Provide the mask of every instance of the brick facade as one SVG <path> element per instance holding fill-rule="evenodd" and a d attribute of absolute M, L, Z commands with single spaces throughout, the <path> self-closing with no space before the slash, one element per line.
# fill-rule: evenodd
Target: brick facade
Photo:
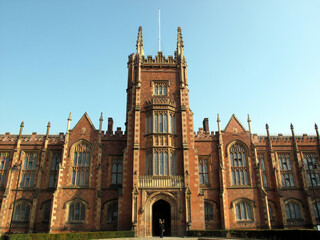
<path fill-rule="evenodd" d="M 208 118 L 204 120 L 203 127 L 195 134 L 193 123 L 193 114 L 189 106 L 189 101 L 186 60 L 183 51 L 183 42 L 180 28 L 178 28 L 177 50 L 174 56 L 164 57 L 160 51 L 155 57 L 144 56 L 142 36 L 142 29 L 139 28 L 136 53 L 129 56 L 128 65 L 128 74 L 126 131 L 122 132 L 120 128 L 113 130 L 113 120 L 109 117 L 107 131 L 102 130 L 103 119 L 102 114 L 97 130 L 86 113 L 71 130 L 71 113 L 68 119 L 68 132 L 50 136 L 50 122 L 46 134 L 23 135 L 23 122 L 17 135 L 7 133 L 0 136 L 0 230 L 2 234 L 9 231 L 16 232 L 45 232 L 84 231 L 135 230 L 138 236 L 150 236 L 159 234 L 157 221 L 161 218 L 165 219 L 166 235 L 181 236 L 189 229 L 232 229 L 311 228 L 320 223 L 314 208 L 315 196 L 320 202 L 320 186 L 319 171 L 307 169 L 312 165 L 305 164 L 306 158 L 319 163 L 319 138 L 317 126 L 315 136 L 295 136 L 293 126 L 291 126 L 292 136 L 269 136 L 269 126 L 265 136 L 259 136 L 251 133 L 251 123 L 248 116 L 248 131 L 234 115 L 223 130 L 218 116 L 218 132 L 209 132 Z M 311 186 L 310 175 L 314 179 Z"/>

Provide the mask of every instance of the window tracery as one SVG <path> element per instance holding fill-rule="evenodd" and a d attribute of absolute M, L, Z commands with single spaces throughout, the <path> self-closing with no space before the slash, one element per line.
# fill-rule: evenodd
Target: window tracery
<path fill-rule="evenodd" d="M 13 221 L 16 222 L 27 222 L 29 221 L 30 209 L 31 208 L 29 203 L 25 201 L 19 201 L 15 206 L 13 216 Z"/>
<path fill-rule="evenodd" d="M 52 158 L 50 171 L 49 186 L 51 188 L 55 188 L 57 185 L 57 181 L 58 175 L 59 165 L 61 162 L 61 152 L 52 152 Z"/>
<path fill-rule="evenodd" d="M 309 152 L 305 153 L 305 151 L 303 154 L 305 167 L 307 175 L 309 186 L 320 186 L 320 174 L 317 169 L 317 159 L 318 161 L 317 154 L 315 153 Z"/>
<path fill-rule="evenodd" d="M 22 174 L 20 182 L 20 187 L 27 188 L 32 188 L 34 184 L 35 177 L 35 173 L 37 162 L 39 155 L 38 153 L 32 152 L 28 152 L 24 154 L 26 155 L 25 156 L 22 170 Z"/>
<path fill-rule="evenodd" d="M 230 153 L 231 170 L 232 174 L 232 184 L 235 185 L 249 185 L 248 178 L 248 172 L 246 156 L 245 150 L 243 146 L 237 143 L 235 143 L 235 144 L 231 146 L 229 151 Z"/>
<path fill-rule="evenodd" d="M 174 150 L 166 148 L 158 148 L 153 150 L 153 155 L 150 151 L 146 153 L 146 175 L 166 176 L 171 175 L 173 176 L 177 174 L 176 152 Z"/>
<path fill-rule="evenodd" d="M 85 220 L 85 205 L 79 201 L 75 201 L 71 203 L 70 202 L 69 209 L 69 213 L 68 218 L 70 222 L 80 222 Z"/>
<path fill-rule="evenodd" d="M 236 217 L 237 220 L 253 220 L 252 212 L 252 208 L 251 204 L 245 201 L 240 201 L 242 202 L 239 202 L 235 205 Z"/>
<path fill-rule="evenodd" d="M 200 156 L 199 161 L 199 180 L 200 184 L 209 184 L 208 169 L 208 160 L 204 158 L 201 158 Z"/>
<path fill-rule="evenodd" d="M 280 169 L 281 179 L 282 187 L 292 187 L 294 186 L 294 182 L 291 165 L 290 156 L 288 153 L 278 153 L 278 158 Z"/>
<path fill-rule="evenodd" d="M 0 152 L 0 187 L 5 187 L 6 180 L 8 173 L 9 162 L 9 158 L 10 154 L 7 152 Z"/>
<path fill-rule="evenodd" d="M 91 150 L 91 146 L 85 142 L 81 142 L 75 147 L 74 154 L 74 158 L 72 170 L 73 170 L 72 175 L 72 185 L 81 186 L 88 186 L 89 184 L 89 174 L 90 168 Z"/>

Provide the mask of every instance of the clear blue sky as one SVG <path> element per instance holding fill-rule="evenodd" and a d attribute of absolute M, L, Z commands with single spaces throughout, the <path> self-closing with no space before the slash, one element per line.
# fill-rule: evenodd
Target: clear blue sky
<path fill-rule="evenodd" d="M 194 128 L 202 127 L 202 118 L 209 117 L 210 130 L 217 131 L 216 117 L 219 112 L 224 127 L 234 112 L 245 127 L 248 112 L 252 120 L 253 133 L 265 134 L 265 123 L 269 124 L 271 133 L 290 133 L 289 123 L 294 123 L 296 133 L 315 134 L 314 123 L 320 123 L 319 99 L 320 79 L 320 1 L 315 0 L 261 1 L 225 1 L 177 1 L 155 1 L 57 0 L 53 1 L 33 0 L 1 0 L 0 5 L 0 133 L 18 133 L 21 120 L 25 122 L 24 134 L 29 134 L 33 132 L 45 133 L 47 122 L 51 121 L 51 133 L 66 132 L 68 113 L 72 111 L 72 128 L 86 111 L 97 128 L 100 113 L 103 112 L 105 120 L 102 128 L 107 129 L 107 117 L 113 117 L 115 127 L 120 126 L 124 129 L 126 100 L 127 70 L 128 55 L 136 51 L 135 45 L 139 26 L 143 27 L 144 50 L 146 55 L 156 55 L 158 48 L 158 8 L 161 8 L 161 29 L 162 41 L 161 48 L 165 55 L 173 55 L 176 47 L 176 28 L 181 25 L 188 67 L 188 77 L 190 92 L 190 105 L 194 115 Z"/>

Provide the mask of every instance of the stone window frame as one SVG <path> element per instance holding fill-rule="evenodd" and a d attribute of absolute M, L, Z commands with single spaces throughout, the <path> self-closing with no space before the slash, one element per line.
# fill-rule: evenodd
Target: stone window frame
<path fill-rule="evenodd" d="M 152 176 L 165 176 L 163 177 L 170 176 L 176 176 L 177 174 L 177 152 L 175 149 L 171 148 L 163 147 L 165 148 L 159 147 L 161 148 L 152 148 Z M 160 155 L 162 152 L 162 157 L 163 161 L 162 166 L 163 174 L 161 174 L 161 162 Z M 167 163 L 166 162 L 165 154 L 167 154 Z M 156 167 L 158 167 L 158 172 L 156 172 Z M 147 167 L 150 165 L 146 163 Z M 149 160 L 147 156 L 147 162 Z M 149 153 L 148 151 L 146 157 Z M 157 159 L 156 161 L 156 157 L 157 155 Z M 167 169 L 166 166 L 166 164 L 167 165 Z"/>
<path fill-rule="evenodd" d="M 318 155 L 318 153 L 314 151 L 302 151 L 302 159 L 305 170 L 306 175 L 307 183 L 309 187 L 312 187 L 310 176 L 311 175 L 313 180 L 314 179 L 316 180 L 314 181 L 313 182 L 313 187 L 319 188 L 320 186 L 320 173 L 319 169 L 315 169 L 313 166 L 314 163 L 318 164 L 317 163 L 319 162 Z M 306 157 L 308 155 L 313 155 L 313 160 L 308 162 L 308 164 L 307 166 Z M 313 164 L 311 164 L 309 163 L 312 162 Z M 311 167 L 308 168 L 308 166 L 308 165 Z M 309 157 L 308 160 L 310 159 Z M 309 169 L 309 168 L 310 168 L 310 172 Z"/>
<path fill-rule="evenodd" d="M 49 175 L 48 182 L 47 184 L 48 188 L 57 188 L 58 179 L 59 169 L 59 165 L 62 164 L 62 151 L 60 150 L 51 150 L 49 153 L 50 164 L 49 165 Z M 58 161 L 56 161 L 55 166 L 55 168 L 53 168 L 54 158 L 57 154 L 58 156 L 60 153 L 60 162 Z M 53 179 L 53 186 L 51 183 L 52 177 Z"/>
<path fill-rule="evenodd" d="M 112 223 L 114 223 L 113 224 L 118 222 L 119 210 L 119 208 L 118 199 L 113 199 L 108 201 L 103 204 L 103 221 L 104 221 L 109 224 Z M 116 212 L 116 217 L 114 221 L 113 218 L 114 220 L 113 216 L 115 208 L 117 211 Z M 112 213 L 108 212 L 110 211 L 109 207 L 112 207 Z M 111 220 L 109 219 L 110 217 L 111 216 Z M 109 215 L 110 213 L 111 215 Z M 115 207 L 116 205 L 116 208 Z"/>
<path fill-rule="evenodd" d="M 237 222 L 254 222 L 256 217 L 255 216 L 255 210 L 256 206 L 254 201 L 246 198 L 241 198 L 234 200 L 231 204 L 231 208 L 235 209 L 234 210 L 234 220 Z M 250 219 L 238 219 L 237 216 L 237 209 L 239 204 L 245 204 L 247 207 L 247 203 L 250 208 L 250 213 L 252 218 Z M 245 208 L 246 212 L 246 216 L 247 214 L 247 208 L 246 206 Z M 241 209 L 240 210 L 241 212 Z"/>
<path fill-rule="evenodd" d="M 251 175 L 250 172 L 251 166 L 248 146 L 242 141 L 240 140 L 234 140 L 227 145 L 226 151 L 227 159 L 228 159 L 230 175 L 229 174 L 230 185 L 232 188 L 247 187 L 251 187 L 252 185 Z M 231 156 L 230 149 L 237 144 L 243 147 L 242 155 L 244 152 L 245 156 L 245 166 L 240 167 L 234 166 L 233 165 L 231 160 Z M 247 173 L 247 183 L 249 184 L 233 184 L 234 183 L 233 178 L 233 172 L 239 171 L 241 170 L 243 173 L 243 179 L 244 183 L 245 183 L 245 170 Z M 240 171 L 239 173 L 239 181 L 241 181 L 240 178 Z M 237 175 L 235 173 L 235 181 L 236 179 Z"/>
<path fill-rule="evenodd" d="M 11 205 L 10 209 L 11 208 L 13 212 L 12 221 L 14 223 L 22 223 L 26 224 L 30 222 L 30 215 L 32 208 L 32 201 L 28 199 L 21 198 L 15 201 L 15 203 L 13 202 L 12 201 Z M 18 216 L 18 219 L 16 219 L 16 212 L 18 207 L 19 207 L 19 211 L 21 210 L 21 206 L 24 205 L 27 207 L 28 207 L 28 216 L 24 216 L 24 218 L 21 218 L 21 216 Z M 13 209 L 13 205 L 14 207 L 16 209 Z M 26 214 L 27 212 L 23 213 Z"/>
<path fill-rule="evenodd" d="M 19 188 L 24 189 L 33 189 L 37 182 L 37 172 L 41 159 L 41 154 L 39 150 L 22 150 L 21 159 L 21 163 L 22 162 L 20 169 L 18 170 L 21 171 L 21 175 L 19 184 Z M 29 164 L 30 162 L 28 157 L 28 161 L 26 161 L 28 156 L 31 154 L 35 155 L 37 155 L 36 161 L 32 160 L 31 168 Z M 26 186 L 26 176 L 29 176 L 29 186 Z"/>
<path fill-rule="evenodd" d="M 6 184 L 9 173 L 10 164 L 11 156 L 11 152 L 9 151 L 0 151 L 0 189 L 6 187 Z"/>
<path fill-rule="evenodd" d="M 268 168 L 266 162 L 266 152 L 258 152 L 257 155 L 258 160 L 261 172 L 261 183 L 264 188 L 269 188 L 268 175 L 267 177 Z"/>
<path fill-rule="evenodd" d="M 209 186 L 211 182 L 210 181 L 210 157 L 206 155 L 199 155 L 198 158 L 199 180 L 199 184 L 203 186 Z M 205 164 L 207 168 L 207 170 L 205 173 L 204 168 Z M 207 176 L 207 184 L 205 181 L 205 176 Z M 200 175 L 202 175 L 203 182 L 201 179 Z M 200 169 L 202 167 L 203 170 L 201 172 Z M 201 167 L 200 166 L 201 164 Z"/>
<path fill-rule="evenodd" d="M 118 155 L 120 156 L 112 156 L 110 161 L 111 163 L 110 171 L 111 181 L 111 185 L 116 186 L 121 186 L 123 182 L 123 156 L 121 155 L 122 156 Z M 114 162 L 118 162 L 117 166 L 116 171 L 114 171 Z M 119 161 L 121 164 L 121 172 L 119 172 Z M 113 176 L 116 176 L 116 182 L 113 181 Z M 118 182 L 118 178 L 120 174 L 120 182 Z"/>
<path fill-rule="evenodd" d="M 93 157 L 94 147 L 92 143 L 84 139 L 81 139 L 72 144 L 72 145 L 70 148 L 70 162 L 71 160 L 70 169 L 70 186 L 78 188 L 86 188 L 91 186 L 91 177 L 92 167 Z M 84 166 L 78 167 L 78 163 L 77 161 L 77 166 L 74 166 L 74 162 L 76 147 L 77 147 L 82 144 L 84 144 L 90 147 L 90 155 L 89 166 Z M 76 174 L 77 174 L 79 170 L 83 170 L 87 172 L 88 174 L 88 184 L 78 185 L 76 183 L 77 180 L 75 179 L 77 178 Z M 73 183 L 73 171 L 76 170 L 74 184 Z M 85 184 L 86 177 L 84 172 L 84 182 Z M 81 181 L 81 177 L 80 175 L 80 179 Z M 85 152 L 88 153 L 88 151 Z"/>
<path fill-rule="evenodd" d="M 304 209 L 302 202 L 300 200 L 293 198 L 289 198 L 284 201 L 285 209 L 285 213 L 286 219 L 288 223 L 301 222 L 305 221 L 304 220 L 304 212 L 303 207 Z M 299 213 L 300 217 L 294 218 L 288 218 L 288 212 L 287 205 L 290 208 L 290 206 L 294 206 L 294 214 L 296 214 L 296 206 L 298 206 Z M 289 211 L 293 210 L 291 209 L 289 209 Z M 290 213 L 291 216 L 292 212 L 290 212 Z"/>
<path fill-rule="evenodd" d="M 170 85 L 170 81 L 168 80 L 152 80 L 151 82 L 152 92 L 152 96 L 161 97 L 165 97 L 169 96 Z M 159 89 L 160 85 L 163 89 L 165 87 L 166 90 L 164 94 L 164 90 L 162 90 L 163 94 L 159 94 Z"/>
<path fill-rule="evenodd" d="M 283 188 L 295 188 L 296 186 L 296 182 L 298 181 L 295 181 L 293 161 L 292 152 L 288 151 L 277 151 L 276 154 L 276 161 L 279 168 L 279 173 L 280 186 Z M 283 158 L 278 157 L 284 155 L 286 155 L 284 156 L 289 157 L 289 165 L 288 162 L 288 158 L 287 159 L 285 163 L 283 160 Z M 287 182 L 290 182 L 288 185 Z"/>
<path fill-rule="evenodd" d="M 146 134 L 176 134 L 176 120 L 175 113 L 173 110 L 165 109 L 166 110 L 161 109 L 153 110 L 146 113 L 146 126 L 145 128 Z M 160 123 L 161 116 L 162 116 L 162 123 Z"/>
<path fill-rule="evenodd" d="M 86 224 L 88 223 L 88 219 L 90 207 L 88 202 L 82 199 L 78 198 L 74 198 L 65 202 L 63 206 L 63 209 L 65 209 L 65 222 L 69 224 Z M 79 203 L 84 205 L 84 220 L 70 220 L 69 216 L 70 212 L 70 206 L 73 204 L 77 204 L 75 203 Z"/>
<path fill-rule="evenodd" d="M 318 222 L 320 222 L 320 200 L 317 199 L 317 203 L 319 212 L 319 215 L 318 215 L 316 207 L 316 203 L 314 199 L 312 202 L 312 207 L 314 214 L 315 220 Z"/>
<path fill-rule="evenodd" d="M 206 225 L 207 223 L 216 221 L 218 219 L 217 214 L 217 206 L 216 202 L 213 201 L 208 199 L 205 199 L 204 202 L 204 217 Z M 212 215 L 213 213 L 212 219 L 208 219 L 206 213 L 206 205 L 210 205 L 212 208 Z"/>
<path fill-rule="evenodd" d="M 41 221 L 44 223 L 49 223 L 51 218 L 52 204 L 52 199 L 48 200 L 47 200 L 43 202 L 42 203 L 40 208 L 41 216 Z M 49 217 L 47 219 L 47 212 L 46 212 L 48 209 L 47 207 L 49 207 Z"/>

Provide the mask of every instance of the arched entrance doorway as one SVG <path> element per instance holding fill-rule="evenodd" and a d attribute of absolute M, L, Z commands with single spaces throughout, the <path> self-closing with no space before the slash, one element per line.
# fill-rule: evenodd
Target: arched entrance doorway
<path fill-rule="evenodd" d="M 169 203 L 164 200 L 159 200 L 153 204 L 152 209 L 152 235 L 155 236 L 159 236 L 160 234 L 159 223 L 159 219 L 163 219 L 165 223 L 165 229 L 164 236 L 171 236 L 171 207 Z"/>

